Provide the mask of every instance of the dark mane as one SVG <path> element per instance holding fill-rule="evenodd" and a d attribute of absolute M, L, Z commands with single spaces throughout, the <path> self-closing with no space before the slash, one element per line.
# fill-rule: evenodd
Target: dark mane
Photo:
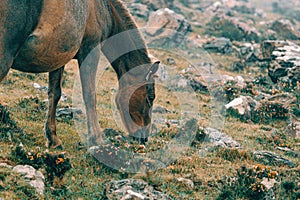
<path fill-rule="evenodd" d="M 126 6 L 122 1 L 118 0 L 110 0 L 109 2 L 113 18 L 113 25 L 112 36 L 125 32 L 122 36 L 124 41 L 131 45 L 129 46 L 134 46 L 133 51 L 129 52 L 126 54 L 121 56 L 115 60 L 110 60 L 112 65 L 117 73 L 119 78 L 125 73 L 129 71 L 133 68 L 140 65 L 147 64 L 151 63 L 148 53 L 144 38 L 142 37 L 134 20 L 130 14 Z M 125 69 L 119 69 L 121 60 L 123 63 L 125 59 L 130 63 L 135 63 L 135 66 L 131 65 L 124 64 Z M 110 57 L 108 51 L 107 55 L 108 59 Z M 130 31 L 130 33 L 126 33 L 126 31 Z M 109 48 L 113 49 L 112 47 Z M 108 50 L 103 50 L 106 51 Z"/>
<path fill-rule="evenodd" d="M 121 30 L 115 30 L 118 31 L 124 31 L 124 29 L 136 29 L 137 27 L 137 26 L 132 17 L 127 7 L 123 1 L 119 0 L 109 0 L 112 6 L 112 8 L 115 8 L 112 11 L 115 17 L 116 16 L 121 17 L 121 19 L 119 19 L 125 23 L 120 25 L 122 26 L 119 28 L 124 28 Z"/>

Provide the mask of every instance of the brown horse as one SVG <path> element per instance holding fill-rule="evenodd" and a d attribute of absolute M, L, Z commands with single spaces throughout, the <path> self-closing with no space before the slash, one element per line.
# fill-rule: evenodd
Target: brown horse
<path fill-rule="evenodd" d="M 49 72 L 49 89 L 48 93 L 49 107 L 45 128 L 45 134 L 47 138 L 47 146 L 55 148 L 61 146 L 61 142 L 56 133 L 55 113 L 58 102 L 61 96 L 61 82 L 65 64 L 72 59 L 78 59 L 83 95 L 87 114 L 89 138 L 93 145 L 101 140 L 101 132 L 96 113 L 96 103 L 95 80 L 100 51 L 91 51 L 96 47 L 101 44 L 101 50 L 108 59 L 120 79 L 125 77 L 119 87 L 119 91 L 116 98 L 116 102 L 126 128 L 130 135 L 139 138 L 143 142 L 147 140 L 151 118 L 151 109 L 155 95 L 153 74 L 157 71 L 159 63 L 151 64 L 145 43 L 139 32 L 135 23 L 124 4 L 119 0 L 31 0 L 27 1 L 13 0 L 2 0 L 0 8 L 0 82 L 6 76 L 10 68 L 32 73 L 38 73 Z M 117 56 L 118 49 L 128 46 L 133 50 Z M 123 32 L 122 38 L 103 43 L 107 39 Z M 133 69 L 141 65 L 145 66 L 142 71 L 129 73 Z M 84 62 L 91 53 L 94 58 Z M 139 87 L 131 87 L 136 84 Z"/>

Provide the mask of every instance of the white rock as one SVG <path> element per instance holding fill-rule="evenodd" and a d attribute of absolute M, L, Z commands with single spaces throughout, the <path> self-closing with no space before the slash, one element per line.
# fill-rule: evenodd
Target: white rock
<path fill-rule="evenodd" d="M 262 179 L 261 184 L 263 184 L 267 189 L 268 190 L 269 190 L 274 187 L 275 184 L 278 183 L 275 179 L 269 179 L 265 177 L 263 177 L 263 181 Z"/>
<path fill-rule="evenodd" d="M 44 182 L 45 179 L 42 173 L 31 166 L 27 165 L 18 165 L 13 168 L 13 172 L 18 173 L 24 176 L 25 180 L 33 187 L 35 188 L 37 192 L 41 195 L 43 195 L 45 187 Z"/>
<path fill-rule="evenodd" d="M 243 96 L 240 97 L 235 99 L 229 103 L 225 105 L 226 110 L 227 109 L 232 108 L 235 110 L 237 110 L 240 115 L 244 115 L 249 113 L 251 110 L 251 108 L 248 102 L 248 101 L 247 97 Z"/>

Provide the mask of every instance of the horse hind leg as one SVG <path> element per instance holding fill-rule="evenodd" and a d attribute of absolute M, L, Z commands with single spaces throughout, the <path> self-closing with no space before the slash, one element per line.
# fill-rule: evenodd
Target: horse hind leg
<path fill-rule="evenodd" d="M 57 105 L 60 99 L 62 91 L 61 89 L 63 72 L 65 67 L 61 67 L 61 68 L 49 73 L 49 78 L 48 95 L 49 105 L 46 123 L 45 126 L 45 134 L 47 138 L 47 142 L 46 146 L 50 148 L 50 147 L 55 148 L 63 148 L 62 145 L 61 141 L 58 137 L 56 133 L 56 120 L 55 122 L 56 111 Z"/>

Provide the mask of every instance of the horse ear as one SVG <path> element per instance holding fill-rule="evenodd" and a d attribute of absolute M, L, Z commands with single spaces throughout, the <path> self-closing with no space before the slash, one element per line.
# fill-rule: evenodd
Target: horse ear
<path fill-rule="evenodd" d="M 146 81 L 149 81 L 150 80 L 150 76 L 151 78 L 157 71 L 159 67 L 160 61 L 156 61 L 151 67 L 146 77 Z"/>

